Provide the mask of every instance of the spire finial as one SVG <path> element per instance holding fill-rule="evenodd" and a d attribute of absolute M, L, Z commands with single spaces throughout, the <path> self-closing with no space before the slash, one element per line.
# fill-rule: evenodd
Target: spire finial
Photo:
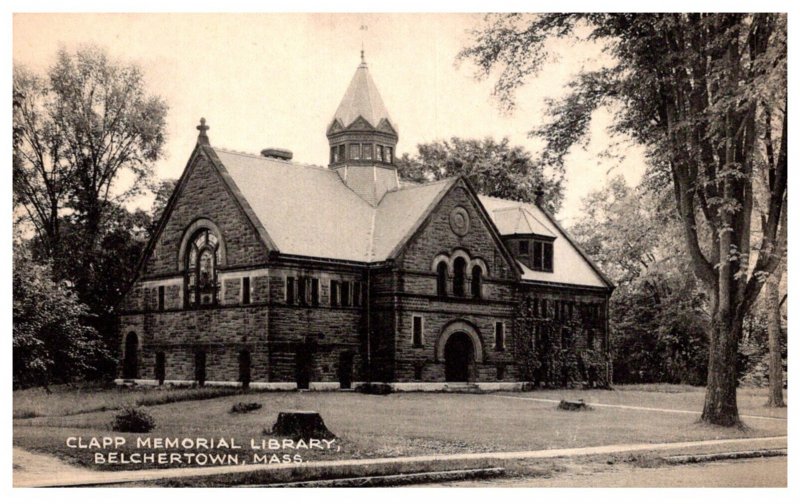
<path fill-rule="evenodd" d="M 203 116 L 200 119 L 200 124 L 195 128 L 200 132 L 197 140 L 198 144 L 206 145 L 210 145 L 209 139 L 206 133 L 210 128 L 210 127 L 206 125 L 206 120 Z"/>
<path fill-rule="evenodd" d="M 364 36 L 363 32 L 367 31 L 369 26 L 365 25 L 361 25 L 359 29 L 362 33 L 361 40 L 361 66 L 366 66 L 365 54 L 364 47 Z"/>

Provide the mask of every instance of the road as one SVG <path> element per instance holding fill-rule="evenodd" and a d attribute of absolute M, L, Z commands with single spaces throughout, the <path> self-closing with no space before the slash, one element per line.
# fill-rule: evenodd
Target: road
<path fill-rule="evenodd" d="M 639 468 L 629 465 L 619 465 L 610 470 L 588 474 L 570 472 L 558 473 L 554 477 L 540 478 L 501 479 L 444 483 L 422 486 L 473 487 L 479 486 L 494 487 L 683 487 L 787 487 L 787 457 L 776 457 L 763 459 L 754 459 L 671 466 L 664 466 L 657 468 Z"/>

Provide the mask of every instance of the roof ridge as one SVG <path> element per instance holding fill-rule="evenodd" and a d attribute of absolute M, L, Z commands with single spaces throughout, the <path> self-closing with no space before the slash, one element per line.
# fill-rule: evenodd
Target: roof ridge
<path fill-rule="evenodd" d="M 278 158 L 267 158 L 262 155 L 244 151 L 223 147 L 211 147 L 212 149 L 221 151 L 230 154 L 257 159 L 262 161 L 275 162 L 302 167 L 320 170 L 327 172 L 331 170 L 325 167 L 311 163 L 305 163 L 296 161 L 286 160 Z"/>
<path fill-rule="evenodd" d="M 447 182 L 458 178 L 458 176 L 452 176 L 445 178 L 427 182 L 421 183 L 416 183 L 415 185 L 403 187 L 401 186 L 394 190 L 388 192 L 397 192 L 424 187 L 441 183 Z"/>

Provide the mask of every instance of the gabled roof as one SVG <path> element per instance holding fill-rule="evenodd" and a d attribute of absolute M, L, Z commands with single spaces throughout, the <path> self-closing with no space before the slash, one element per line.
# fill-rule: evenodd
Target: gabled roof
<path fill-rule="evenodd" d="M 553 272 L 534 271 L 519 262 L 522 272 L 522 280 L 559 283 L 602 288 L 613 288 L 613 284 L 599 269 L 549 213 L 533 204 L 480 195 L 480 200 L 493 219 L 503 235 L 522 234 L 530 234 L 529 228 L 535 234 L 548 234 L 554 237 L 553 252 L 555 259 L 553 263 Z"/>
<path fill-rule="evenodd" d="M 408 187 L 387 193 L 376 207 L 371 206 L 343 183 L 335 171 L 320 167 L 221 149 L 213 147 L 221 169 L 252 210 L 256 227 L 262 226 L 267 230 L 276 250 L 283 254 L 361 262 L 378 262 L 388 259 L 391 253 L 425 215 L 429 208 L 451 186 L 455 179 Z"/>
<path fill-rule="evenodd" d="M 397 131 L 396 127 L 389 117 L 388 111 L 368 70 L 367 64 L 363 61 L 358 67 L 331 122 L 339 121 L 342 128 L 347 128 L 361 116 L 373 128 L 378 129 L 383 120 L 388 123 L 393 131 Z"/>

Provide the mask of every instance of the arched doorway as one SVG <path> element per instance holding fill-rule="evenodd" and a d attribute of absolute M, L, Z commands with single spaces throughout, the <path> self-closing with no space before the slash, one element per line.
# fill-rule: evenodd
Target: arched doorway
<path fill-rule="evenodd" d="M 445 380 L 448 382 L 465 382 L 469 381 L 470 375 L 470 371 L 475 359 L 475 351 L 470 336 L 463 332 L 456 332 L 449 336 L 444 348 L 445 372 Z"/>
<path fill-rule="evenodd" d="M 131 332 L 126 336 L 125 345 L 123 367 L 123 379 L 134 379 L 138 378 L 138 336 L 133 332 Z"/>

